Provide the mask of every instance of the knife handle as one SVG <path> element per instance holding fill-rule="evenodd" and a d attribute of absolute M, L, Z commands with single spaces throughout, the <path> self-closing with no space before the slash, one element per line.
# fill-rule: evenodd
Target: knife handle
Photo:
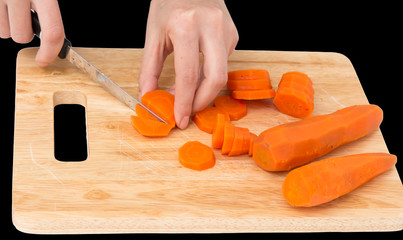
<path fill-rule="evenodd" d="M 41 28 L 39 20 L 37 13 L 33 10 L 31 8 L 31 16 L 33 33 L 39 38 L 41 37 Z M 71 46 L 72 46 L 70 41 L 66 38 L 65 37 L 63 45 L 60 52 L 59 51 L 58 57 L 62 59 L 66 58 L 66 57 Z"/>

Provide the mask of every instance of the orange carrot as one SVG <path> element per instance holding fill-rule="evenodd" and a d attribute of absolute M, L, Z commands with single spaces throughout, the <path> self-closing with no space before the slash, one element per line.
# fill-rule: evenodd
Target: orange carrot
<path fill-rule="evenodd" d="M 224 114 L 220 113 L 218 113 L 217 116 L 217 120 L 215 125 L 213 129 L 212 140 L 212 147 L 215 148 L 222 148 L 223 143 L 224 139 L 224 127 L 226 122 L 228 122 Z"/>
<path fill-rule="evenodd" d="M 145 107 L 146 107 L 152 111 L 160 117 L 169 124 L 175 126 L 174 107 L 174 95 L 173 95 L 166 91 L 158 89 L 158 90 L 151 91 L 144 94 L 141 100 Z"/>
<path fill-rule="evenodd" d="M 271 79 L 267 70 L 259 69 L 247 69 L 245 70 L 240 70 L 232 71 L 228 73 L 228 81 L 235 80 L 241 80 L 260 79 Z"/>
<path fill-rule="evenodd" d="M 235 131 L 235 127 L 232 123 L 228 122 L 226 122 L 224 126 L 224 138 L 222 148 L 222 154 L 227 154 L 231 151 L 234 139 Z"/>
<path fill-rule="evenodd" d="M 309 162 L 318 157 L 322 156 L 331 151 L 345 144 L 358 139 L 377 129 L 381 123 L 383 118 L 383 114 L 382 109 L 375 105 L 356 105 L 342 109 L 330 114 L 315 116 L 295 122 L 283 124 L 269 129 L 261 133 L 254 143 L 253 148 L 253 159 L 262 168 L 269 171 L 286 171 Z"/>
<path fill-rule="evenodd" d="M 279 110 L 281 112 L 288 115 L 300 118 L 305 118 L 309 117 L 312 113 L 314 108 L 314 91 L 312 86 L 312 82 L 306 74 L 298 72 L 288 72 L 283 75 L 278 87 L 276 95 L 273 101 L 274 104 Z"/>
<path fill-rule="evenodd" d="M 266 89 L 270 89 L 272 88 L 270 80 L 266 79 L 255 79 L 253 80 L 233 80 L 227 81 L 227 89 L 230 90 L 253 90 Z"/>
<path fill-rule="evenodd" d="M 247 142 L 248 148 L 249 146 L 249 139 L 250 141 L 249 134 L 249 129 L 245 128 L 237 127 L 235 127 L 234 136 L 234 138 L 231 149 L 228 153 L 228 156 L 235 156 L 247 153 L 249 151 L 245 147 L 246 144 L 243 142 Z"/>
<path fill-rule="evenodd" d="M 157 121 L 160 121 L 156 118 L 144 108 L 140 105 L 138 103 L 135 107 L 135 110 L 138 117 L 149 119 Z"/>
<path fill-rule="evenodd" d="M 248 154 L 250 156 L 254 155 L 253 154 L 253 148 L 254 142 L 258 136 L 256 134 L 252 133 L 250 133 L 251 137 L 250 135 L 250 142 Z"/>
<path fill-rule="evenodd" d="M 282 186 L 283 194 L 288 203 L 294 206 L 307 207 L 316 206 L 328 202 L 348 193 L 359 187 L 379 175 L 396 165 L 397 159 L 395 155 L 384 153 L 365 153 L 342 157 L 330 158 L 310 163 L 304 166 L 295 169 L 289 172 L 286 177 Z"/>
<path fill-rule="evenodd" d="M 230 119 L 229 115 L 221 109 L 216 107 L 206 107 L 205 109 L 199 112 L 195 113 L 194 117 L 193 115 L 193 120 L 200 130 L 201 130 L 207 133 L 213 133 L 213 129 L 216 123 L 217 119 L 217 114 L 220 113 L 224 114 L 225 118 L 225 119 L 229 121 Z"/>
<path fill-rule="evenodd" d="M 231 96 L 236 99 L 251 100 L 255 100 L 262 99 L 271 98 L 275 97 L 276 93 L 274 89 L 262 89 L 258 90 L 233 90 Z"/>
<path fill-rule="evenodd" d="M 154 119 L 145 118 L 132 115 L 131 118 L 131 123 L 134 128 L 141 134 L 144 136 L 151 137 L 160 137 L 167 136 L 173 127 L 172 125 L 164 123 L 158 120 L 151 115 Z"/>
<path fill-rule="evenodd" d="M 179 150 L 179 160 L 182 165 L 188 168 L 201 171 L 213 167 L 215 164 L 215 156 L 213 150 L 208 146 L 197 141 L 189 141 L 182 146 Z"/>
<path fill-rule="evenodd" d="M 223 96 L 218 96 L 214 101 L 214 105 L 218 108 L 222 109 L 223 111 L 228 113 L 231 121 L 235 121 L 240 119 L 247 115 L 247 106 L 245 102 L 241 100 L 235 99 L 229 96 Z"/>

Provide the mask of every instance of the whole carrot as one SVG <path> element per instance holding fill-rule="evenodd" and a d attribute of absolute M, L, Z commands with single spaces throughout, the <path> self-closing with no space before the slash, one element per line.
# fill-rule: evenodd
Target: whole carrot
<path fill-rule="evenodd" d="M 329 152 L 345 144 L 358 139 L 377 129 L 383 120 L 383 113 L 382 109 L 375 105 L 354 105 L 337 111 L 330 114 L 316 116 L 290 123 L 283 124 L 272 128 L 262 132 L 254 142 L 253 151 L 253 159 L 262 168 L 269 171 L 286 171 L 304 164 Z"/>
<path fill-rule="evenodd" d="M 282 186 L 283 194 L 288 203 L 294 206 L 305 207 L 317 206 L 335 199 L 352 191 L 377 176 L 391 168 L 396 164 L 397 160 L 395 155 L 384 153 L 366 153 L 334 158 L 330 158 L 311 163 L 293 170 L 288 173 Z"/>

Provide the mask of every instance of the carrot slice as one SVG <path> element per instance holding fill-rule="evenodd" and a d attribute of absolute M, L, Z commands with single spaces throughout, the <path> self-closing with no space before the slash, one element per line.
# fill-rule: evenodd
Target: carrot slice
<path fill-rule="evenodd" d="M 276 94 L 274 89 L 262 89 L 258 90 L 238 90 L 232 91 L 232 92 L 231 96 L 236 99 L 253 100 L 264 99 L 269 98 L 273 98 Z"/>
<path fill-rule="evenodd" d="M 248 152 L 248 148 L 246 151 L 245 146 L 246 144 L 244 143 L 245 141 L 248 142 L 247 146 L 248 146 L 249 149 L 249 130 L 250 129 L 238 127 L 235 127 L 233 144 L 232 145 L 231 149 L 228 154 L 228 156 L 235 156 L 247 153 Z"/>
<path fill-rule="evenodd" d="M 330 158 L 311 163 L 295 169 L 288 173 L 282 185 L 283 195 L 287 202 L 293 206 L 306 207 L 316 206 L 328 202 L 348 193 L 391 168 L 396 164 L 397 159 L 395 155 L 384 153 L 364 153 L 334 158 Z"/>
<path fill-rule="evenodd" d="M 132 115 L 131 116 L 131 123 L 134 128 L 141 134 L 144 136 L 151 137 L 160 137 L 167 136 L 173 127 L 173 126 L 162 122 L 154 118 L 154 119 L 145 118 Z"/>
<path fill-rule="evenodd" d="M 174 99 L 175 101 L 174 95 L 173 95 L 166 91 L 159 89 L 157 90 L 152 91 L 145 93 L 141 99 L 141 100 L 145 107 L 146 107 L 152 111 L 160 117 L 165 121 L 171 125 L 175 126 L 174 107 Z"/>
<path fill-rule="evenodd" d="M 181 164 L 185 167 L 195 170 L 201 171 L 213 167 L 215 164 L 215 156 L 213 150 L 208 146 L 197 141 L 189 141 L 182 146 L 179 150 L 179 160 Z"/>
<path fill-rule="evenodd" d="M 273 101 L 274 104 L 278 109 L 281 112 L 288 115 L 300 118 L 305 118 L 309 117 L 312 113 L 314 108 L 314 91 L 312 86 L 312 82 L 306 74 L 298 72 L 288 72 L 283 75 L 281 80 L 275 97 Z"/>
<path fill-rule="evenodd" d="M 235 121 L 240 119 L 247 115 L 247 106 L 245 102 L 241 100 L 232 98 L 232 97 L 222 95 L 224 96 L 218 96 L 214 101 L 214 105 L 218 108 L 219 108 L 228 113 L 231 121 Z"/>
<path fill-rule="evenodd" d="M 232 148 L 232 145 L 234 140 L 235 130 L 235 126 L 229 122 L 226 122 L 224 126 L 224 138 L 222 148 L 222 154 L 228 154 Z"/>
<path fill-rule="evenodd" d="M 138 103 L 135 107 L 135 110 L 138 117 L 144 118 L 157 121 L 160 121 L 156 118 L 144 108 L 140 105 Z"/>
<path fill-rule="evenodd" d="M 225 119 L 229 121 L 230 119 L 229 115 L 221 109 L 216 107 L 206 107 L 205 109 L 199 112 L 195 113 L 194 117 L 193 115 L 193 120 L 200 130 L 201 130 L 207 133 L 213 133 L 213 129 L 216 123 L 217 119 L 217 114 L 219 113 L 224 114 L 225 118 Z"/>
<path fill-rule="evenodd" d="M 270 80 L 266 79 L 254 79 L 252 80 L 231 80 L 227 81 L 227 89 L 230 90 L 251 90 L 266 89 L 270 89 L 272 88 Z"/>
<path fill-rule="evenodd" d="M 228 81 L 235 80 L 239 80 L 258 79 L 266 79 L 270 80 L 270 78 L 269 74 L 267 70 L 259 69 L 248 69 L 244 70 L 240 70 L 232 71 L 228 73 Z"/>
<path fill-rule="evenodd" d="M 224 127 L 226 122 L 228 122 L 224 114 L 220 113 L 218 113 L 217 116 L 217 120 L 215 126 L 213 130 L 212 139 L 212 147 L 217 149 L 222 148 L 223 143 L 224 139 Z"/>
<path fill-rule="evenodd" d="M 253 154 L 253 148 L 254 142 L 258 136 L 256 134 L 252 133 L 250 133 L 250 140 L 249 144 L 250 142 L 248 154 L 250 156 L 254 155 Z"/>

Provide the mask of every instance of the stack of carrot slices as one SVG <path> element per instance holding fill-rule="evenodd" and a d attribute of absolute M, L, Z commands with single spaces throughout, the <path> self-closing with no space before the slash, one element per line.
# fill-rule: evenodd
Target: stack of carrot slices
<path fill-rule="evenodd" d="M 226 122 L 224 115 L 218 113 L 217 117 L 217 121 L 215 125 L 212 137 L 212 147 L 214 148 L 221 149 L 222 154 L 225 154 L 229 156 L 235 156 L 245 154 L 252 155 L 252 148 L 254 140 L 257 136 L 249 131 L 249 129 L 235 126 L 227 120 Z"/>
<path fill-rule="evenodd" d="M 236 99 L 252 100 L 272 98 L 276 95 L 274 88 L 273 90 L 271 84 L 270 76 L 267 70 L 259 69 L 249 69 L 245 70 L 240 70 L 229 72 L 228 75 L 227 89 L 232 91 L 231 96 Z"/>
<path fill-rule="evenodd" d="M 138 132 L 144 136 L 151 137 L 163 137 L 168 135 L 171 130 L 175 127 L 174 108 L 174 96 L 168 92 L 163 90 L 157 90 L 146 93 L 141 100 L 144 105 L 169 124 L 164 123 L 160 121 L 156 118 L 144 108 L 139 105 L 136 105 L 136 112 L 137 116 L 131 115 L 131 124 Z"/>
<path fill-rule="evenodd" d="M 314 108 L 314 91 L 311 80 L 306 74 L 299 72 L 293 71 L 295 72 L 288 72 L 283 75 L 278 86 L 277 93 L 273 101 L 274 104 L 278 109 L 281 112 L 288 115 L 299 118 L 305 118 L 309 117 L 312 113 Z"/>

